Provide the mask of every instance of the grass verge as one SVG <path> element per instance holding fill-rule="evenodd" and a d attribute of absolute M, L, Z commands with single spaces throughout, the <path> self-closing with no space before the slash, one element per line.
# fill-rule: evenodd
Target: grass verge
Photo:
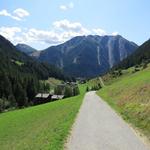
<path fill-rule="evenodd" d="M 63 149 L 63 146 L 66 138 L 73 123 L 81 104 L 85 93 L 85 88 L 83 84 L 80 88 L 81 94 L 78 96 L 70 98 L 41 105 L 14 111 L 1 114 L 0 115 L 0 149 L 5 150 L 23 150 L 27 149 L 34 150 L 59 150 Z"/>
<path fill-rule="evenodd" d="M 125 75 L 119 78 L 114 82 L 110 82 L 110 84 L 98 91 L 97 94 L 100 96 L 125 119 L 126 121 L 130 123 L 138 129 L 150 139 L 150 66 L 146 69 L 135 73 Z"/>

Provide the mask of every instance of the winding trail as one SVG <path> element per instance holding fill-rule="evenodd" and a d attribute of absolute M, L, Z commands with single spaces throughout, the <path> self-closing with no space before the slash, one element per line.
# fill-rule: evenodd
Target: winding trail
<path fill-rule="evenodd" d="M 66 149 L 69 150 L 149 150 L 149 148 L 141 141 L 139 137 L 137 137 L 135 133 L 118 115 L 102 100 L 94 93 L 96 92 L 88 92 L 85 96 L 84 100 L 77 118 L 72 130 L 71 134 L 66 145 Z"/>

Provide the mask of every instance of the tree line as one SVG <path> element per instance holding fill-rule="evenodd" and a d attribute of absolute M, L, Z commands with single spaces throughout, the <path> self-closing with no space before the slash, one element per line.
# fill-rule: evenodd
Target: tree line
<path fill-rule="evenodd" d="M 71 85 L 67 84 L 63 84 L 61 85 L 57 85 L 54 90 L 54 93 L 57 95 L 64 95 L 65 98 L 78 95 L 79 93 L 80 95 L 80 92 L 77 84 L 73 85 L 69 84 Z"/>

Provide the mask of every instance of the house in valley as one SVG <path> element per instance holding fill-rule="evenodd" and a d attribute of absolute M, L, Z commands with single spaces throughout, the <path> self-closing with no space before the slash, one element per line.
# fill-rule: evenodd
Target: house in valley
<path fill-rule="evenodd" d="M 64 97 L 64 95 L 52 95 L 51 99 L 53 100 L 51 101 L 60 100 L 58 99 L 63 99 Z"/>
<path fill-rule="evenodd" d="M 44 103 L 52 101 L 51 100 L 52 94 L 48 93 L 39 93 L 35 96 L 34 101 L 34 103 L 35 105 Z"/>

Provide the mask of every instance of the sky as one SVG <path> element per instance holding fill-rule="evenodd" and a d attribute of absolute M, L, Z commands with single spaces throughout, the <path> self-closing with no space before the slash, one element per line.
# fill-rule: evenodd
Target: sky
<path fill-rule="evenodd" d="M 150 0 L 0 0 L 0 34 L 7 38 L 14 44 L 20 43 L 24 43 L 29 45 L 39 50 L 44 49 L 52 45 L 56 45 L 64 42 L 76 36 L 85 35 L 98 35 L 102 36 L 107 35 L 112 35 L 114 36 L 118 34 L 123 36 L 123 37 L 140 45 L 141 44 L 150 38 Z"/>

